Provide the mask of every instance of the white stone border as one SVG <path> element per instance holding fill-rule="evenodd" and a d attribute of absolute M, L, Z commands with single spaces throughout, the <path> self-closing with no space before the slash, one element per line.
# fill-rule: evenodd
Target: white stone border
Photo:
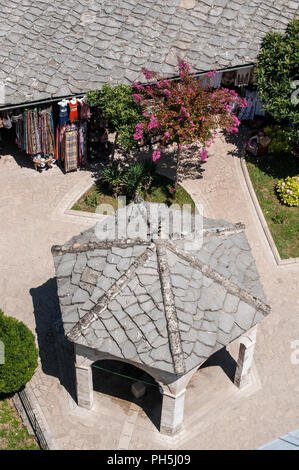
<path fill-rule="evenodd" d="M 295 258 L 281 259 L 270 231 L 268 227 L 267 223 L 262 211 L 252 184 L 244 156 L 242 155 L 240 158 L 240 163 L 242 171 L 246 184 L 248 190 L 253 204 L 259 220 L 273 255 L 276 262 L 278 266 L 294 264 L 299 263 L 299 258 Z"/>
<path fill-rule="evenodd" d="M 68 192 L 55 208 L 52 215 L 53 218 L 59 217 L 59 218 L 67 216 L 67 220 L 73 222 L 77 223 L 85 219 L 86 222 L 94 223 L 104 217 L 103 215 L 89 212 L 72 210 L 73 205 L 77 202 L 80 198 L 94 183 L 93 179 L 90 177 L 87 181 L 85 180 L 76 185 L 72 190 Z"/>

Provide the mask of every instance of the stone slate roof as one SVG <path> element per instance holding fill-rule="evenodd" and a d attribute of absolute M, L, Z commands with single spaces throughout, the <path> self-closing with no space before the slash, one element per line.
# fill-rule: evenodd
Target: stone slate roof
<path fill-rule="evenodd" d="M 174 234 L 168 239 L 162 237 L 160 230 L 158 239 L 154 236 L 156 228 L 150 229 L 148 239 L 128 239 L 124 237 L 113 241 L 101 241 L 97 235 L 102 223 L 72 239 L 64 245 L 52 247 L 64 330 L 69 340 L 112 355 L 176 374 L 183 374 L 204 362 L 209 356 L 247 331 L 264 318 L 271 310 L 266 303 L 258 272 L 242 224 L 233 225 L 221 220 L 216 221 L 203 218 L 203 243 L 200 249 L 194 247 L 188 234 L 181 236 Z M 151 203 L 127 205 L 127 225 L 135 224 L 138 216 L 148 216 Z M 111 220 L 116 216 L 109 216 Z"/>
<path fill-rule="evenodd" d="M 177 75 L 177 56 L 187 59 L 196 71 L 204 71 L 251 63 L 255 60 L 262 38 L 268 31 L 284 30 L 290 20 L 298 14 L 298 2 L 291 0 L 104 0 L 76 0 L 72 2 L 57 0 L 12 0 L 1 5 L 0 12 L 0 80 L 4 83 L 5 102 L 0 104 L 13 104 L 84 92 L 99 88 L 106 82 L 128 84 L 139 78 L 142 66 L 171 75 Z"/>

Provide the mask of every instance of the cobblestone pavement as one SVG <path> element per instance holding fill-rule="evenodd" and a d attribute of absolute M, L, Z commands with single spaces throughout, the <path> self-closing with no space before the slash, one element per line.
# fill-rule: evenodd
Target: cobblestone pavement
<path fill-rule="evenodd" d="M 299 427 L 299 365 L 291 364 L 291 342 L 299 339 L 299 299 L 299 265 L 277 266 L 268 245 L 246 188 L 234 145 L 218 140 L 214 145 L 211 155 L 194 178 L 187 178 L 183 184 L 197 202 L 203 204 L 205 216 L 246 223 L 246 233 L 254 254 L 268 301 L 273 309 L 271 315 L 263 321 L 259 328 L 254 364 L 249 385 L 240 391 L 232 385 L 230 368 L 238 350 L 234 343 L 229 349 L 232 358 L 224 352 L 210 360 L 210 366 L 201 368 L 190 382 L 186 396 L 184 429 L 176 438 L 161 436 L 156 427 L 156 416 L 159 412 L 159 394 L 151 399 L 155 404 L 155 416 L 140 402 L 135 402 L 105 393 L 108 390 L 96 389 L 94 407 L 90 411 L 77 407 L 75 400 L 72 360 L 72 348 L 62 340 L 53 263 L 50 249 L 53 244 L 63 244 L 67 239 L 94 224 L 96 220 L 63 213 L 72 197 L 92 184 L 92 174 L 86 171 L 64 174 L 56 167 L 41 173 L 35 171 L 19 156 L 3 155 L 0 161 L 0 260 L 1 264 L 0 305 L 4 312 L 23 321 L 35 332 L 40 350 L 39 366 L 30 384 L 54 447 L 58 449 L 115 449 L 119 448 L 140 449 L 247 449 L 254 448 Z M 159 163 L 162 171 L 166 171 L 167 161 L 164 156 Z"/>

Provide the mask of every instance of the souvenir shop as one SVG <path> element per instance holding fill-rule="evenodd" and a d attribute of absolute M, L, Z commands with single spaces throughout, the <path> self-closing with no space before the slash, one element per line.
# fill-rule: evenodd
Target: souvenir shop
<path fill-rule="evenodd" d="M 248 104 L 246 107 L 236 110 L 237 116 L 240 121 L 252 121 L 255 119 L 263 119 L 266 114 L 261 101 L 259 97 L 258 92 L 254 86 L 256 79 L 253 66 L 245 66 L 237 69 L 218 71 L 212 79 L 213 85 L 215 89 L 219 86 L 233 89 L 243 98 L 245 98 Z M 202 81 L 202 85 L 204 88 L 207 84 L 207 77 L 204 77 Z M 203 76 L 199 73 L 199 77 Z"/>
<path fill-rule="evenodd" d="M 18 150 L 25 153 L 32 161 L 32 165 L 39 171 L 50 168 L 53 164 L 57 164 L 66 172 L 74 171 L 81 168 L 86 168 L 89 160 L 106 158 L 109 153 L 107 126 L 107 121 L 103 118 L 99 109 L 89 106 L 84 96 L 65 99 L 54 102 L 50 105 L 45 103 L 34 106 L 3 111 L 0 110 L 0 147 L 4 147 L 8 143 L 14 143 Z"/>

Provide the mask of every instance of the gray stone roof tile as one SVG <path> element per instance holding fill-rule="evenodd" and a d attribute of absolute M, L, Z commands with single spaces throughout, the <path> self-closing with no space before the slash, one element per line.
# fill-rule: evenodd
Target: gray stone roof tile
<path fill-rule="evenodd" d="M 225 1 L 221 0 L 181 0 L 174 2 L 163 0 L 152 2 L 145 0 L 121 2 L 117 0 L 77 0 L 73 2 L 49 1 L 24 2 L 24 0 L 17 0 L 9 3 L 9 7 L 2 6 L 0 13 L 0 59 L 2 75 L 5 87 L 5 101 L 6 105 L 58 96 L 65 94 L 84 92 L 101 87 L 105 82 L 130 84 L 134 79 L 141 79 L 140 69 L 143 65 L 166 74 L 177 75 L 176 56 L 187 59 L 196 71 L 253 63 L 256 58 L 262 38 L 269 31 L 285 30 L 287 23 L 299 13 L 298 2 L 279 0 L 264 0 L 257 2 L 246 0 Z M 27 86 L 32 78 L 36 86 Z M 94 67 L 88 68 L 87 63 Z"/>

